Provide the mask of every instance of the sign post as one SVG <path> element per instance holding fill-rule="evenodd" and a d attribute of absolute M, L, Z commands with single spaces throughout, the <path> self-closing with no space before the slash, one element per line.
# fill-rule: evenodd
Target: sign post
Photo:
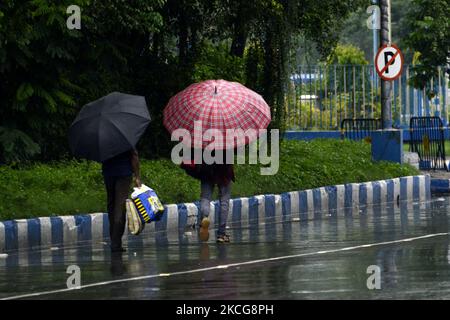
<path fill-rule="evenodd" d="M 403 63 L 404 59 L 402 54 L 399 48 L 395 45 L 391 44 L 392 45 L 385 45 L 380 48 L 375 58 L 375 64 L 376 70 L 381 79 L 385 81 L 391 81 L 395 80 L 400 77 L 403 69 Z"/>
<path fill-rule="evenodd" d="M 377 161 L 390 161 L 399 163 L 403 163 L 403 136 L 401 130 L 392 129 L 392 112 L 391 103 L 392 81 L 401 76 L 403 63 L 403 57 L 399 48 L 392 44 L 391 40 L 390 23 L 390 0 L 379 0 L 381 17 L 380 23 L 381 29 L 380 34 L 381 46 L 379 49 L 374 61 L 377 72 L 381 79 L 381 110 L 382 130 L 378 130 L 372 134 L 372 160 Z"/>
<path fill-rule="evenodd" d="M 381 111 L 382 129 L 388 129 L 392 128 L 391 96 L 392 84 L 390 81 L 387 81 L 382 78 L 381 81 Z M 380 42 L 381 48 L 391 45 L 390 30 L 390 0 L 379 0 L 380 7 L 380 11 L 381 15 L 380 24 L 381 29 L 380 32 Z"/>

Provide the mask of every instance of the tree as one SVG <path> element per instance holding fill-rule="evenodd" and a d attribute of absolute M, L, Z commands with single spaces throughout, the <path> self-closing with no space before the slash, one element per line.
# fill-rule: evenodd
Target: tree
<path fill-rule="evenodd" d="M 412 31 L 407 37 L 405 41 L 409 48 L 415 51 L 414 72 L 412 79 L 412 84 L 417 88 L 424 89 L 432 78 L 438 76 L 437 71 L 439 66 L 444 66 L 449 67 L 450 61 L 450 0 L 413 0 L 413 5 L 408 14 L 408 22 Z M 427 93 L 430 98 L 434 95 L 432 88 L 428 88 Z"/>
<path fill-rule="evenodd" d="M 7 162 L 6 153 L 19 155 L 18 160 L 32 156 L 40 150 L 39 160 L 59 159 L 68 155 L 67 130 L 77 113 L 83 105 L 115 90 L 145 96 L 153 119 L 139 147 L 148 158 L 170 154 L 170 139 L 162 124 L 162 111 L 170 98 L 191 83 L 209 78 L 224 78 L 241 81 L 262 95 L 272 108 L 272 127 L 283 129 L 286 91 L 291 53 L 295 46 L 295 39 L 301 36 L 315 43 L 322 58 L 326 58 L 337 43 L 340 27 L 349 13 L 361 6 L 366 1 L 314 0 L 137 0 L 133 1 L 113 0 L 29 0 L 25 1 L 3 0 L 0 4 L 0 105 L 0 162 Z M 69 30 L 66 26 L 68 5 L 78 5 L 81 9 L 81 30 Z"/>
<path fill-rule="evenodd" d="M 2 151 L 0 162 L 8 160 L 6 156 L 10 149 L 26 158 L 41 150 L 41 159 L 55 159 L 67 152 L 67 136 L 67 129 L 80 107 L 87 102 L 114 90 L 130 88 L 132 84 L 134 65 L 144 58 L 141 54 L 148 44 L 149 33 L 154 32 L 161 24 L 160 14 L 154 10 L 164 3 L 160 0 L 150 2 L 142 0 L 136 1 L 132 5 L 120 0 L 95 1 L 83 0 L 55 0 L 51 1 L 37 0 L 21 2 L 10 0 L 0 2 L 0 91 L 2 95 L 0 102 L 0 147 Z M 69 30 L 66 25 L 67 7 L 74 4 L 82 8 L 82 30 Z"/>
<path fill-rule="evenodd" d="M 359 48 L 352 45 L 344 45 L 340 44 L 336 46 L 336 47 L 328 58 L 327 61 L 328 64 L 353 65 L 367 65 L 368 61 L 365 59 L 364 52 Z"/>

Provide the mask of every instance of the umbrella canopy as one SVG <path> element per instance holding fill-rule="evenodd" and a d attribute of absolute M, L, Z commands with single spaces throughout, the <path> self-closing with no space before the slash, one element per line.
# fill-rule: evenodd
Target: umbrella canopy
<path fill-rule="evenodd" d="M 170 133 L 177 129 L 187 129 L 193 137 L 192 144 L 196 147 L 205 148 L 210 142 L 202 138 L 206 130 L 217 129 L 224 137 L 215 141 L 215 149 L 228 149 L 249 143 L 258 138 L 261 129 L 266 129 L 271 120 L 270 108 L 260 95 L 239 83 L 222 80 L 208 80 L 203 82 L 193 84 L 171 98 L 164 110 L 164 125 Z M 257 135 L 247 136 L 243 139 L 229 139 L 226 132 L 230 129 L 241 129 L 245 132 L 255 131 Z M 193 125 L 200 123 L 197 121 L 201 121 L 201 127 Z"/>
<path fill-rule="evenodd" d="M 72 152 L 77 156 L 97 161 L 102 162 L 130 149 L 134 148 L 140 138 L 145 131 L 151 119 L 143 96 L 130 95 L 117 92 L 114 92 L 84 106 L 72 124 L 69 130 L 69 142 Z"/>

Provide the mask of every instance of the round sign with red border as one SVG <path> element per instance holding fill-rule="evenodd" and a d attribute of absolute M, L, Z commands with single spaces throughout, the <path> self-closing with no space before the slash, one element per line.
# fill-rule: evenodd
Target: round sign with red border
<path fill-rule="evenodd" d="M 404 59 L 402 54 L 399 48 L 395 45 L 391 44 L 392 45 L 384 45 L 379 49 L 375 58 L 375 64 L 376 70 L 378 74 L 383 80 L 392 81 L 396 79 L 401 76 L 403 68 Z"/>

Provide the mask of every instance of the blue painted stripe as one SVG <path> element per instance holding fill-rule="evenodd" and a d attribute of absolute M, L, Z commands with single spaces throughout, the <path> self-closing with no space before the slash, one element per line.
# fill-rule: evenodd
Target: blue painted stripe
<path fill-rule="evenodd" d="M 248 202 L 249 206 L 249 214 L 248 212 L 249 224 L 251 221 L 251 224 L 257 224 L 258 222 L 258 210 L 259 206 L 258 203 L 258 199 L 255 197 L 250 197 Z"/>
<path fill-rule="evenodd" d="M 328 208 L 329 212 L 335 212 L 337 209 L 337 187 L 335 186 L 328 186 L 330 187 L 326 187 L 325 189 L 328 195 Z"/>
<path fill-rule="evenodd" d="M 431 179 L 431 189 L 433 193 L 446 193 L 450 192 L 450 180 L 448 179 Z"/>
<path fill-rule="evenodd" d="M 194 204 L 197 208 L 197 223 L 199 223 L 201 218 L 202 213 L 201 210 L 201 202 L 199 201 L 195 201 Z"/>
<path fill-rule="evenodd" d="M 307 192 L 305 191 L 300 191 L 299 194 L 299 210 L 300 218 L 303 216 L 307 216 L 308 210 L 308 201 Z"/>
<path fill-rule="evenodd" d="M 74 218 L 75 224 L 77 228 L 77 231 L 78 241 L 85 241 L 92 240 L 92 223 L 91 216 L 87 215 L 76 215 Z"/>
<path fill-rule="evenodd" d="M 188 216 L 188 212 L 186 204 L 182 203 L 183 204 L 177 204 L 178 220 L 178 229 L 185 229 L 187 224 Z"/>
<path fill-rule="evenodd" d="M 345 187 L 345 201 L 344 199 L 345 208 L 353 207 L 352 206 L 352 201 L 353 189 L 352 184 L 346 184 Z"/>
<path fill-rule="evenodd" d="M 242 203 L 241 198 L 237 198 L 239 199 L 233 199 L 232 217 L 232 221 L 233 225 L 241 225 L 241 219 Z"/>
<path fill-rule="evenodd" d="M 63 243 L 63 222 L 61 218 L 59 217 L 50 217 L 51 224 L 52 240 L 52 244 L 55 245 L 59 245 Z"/>
<path fill-rule="evenodd" d="M 373 204 L 378 204 L 382 203 L 381 194 L 381 186 L 380 182 L 377 181 L 372 183 L 373 197 Z"/>
<path fill-rule="evenodd" d="M 395 201 L 394 196 L 394 180 L 390 179 L 391 180 L 387 180 L 387 202 L 391 202 Z"/>
<path fill-rule="evenodd" d="M 407 179 L 405 178 L 400 178 L 400 200 L 406 200 L 408 199 L 407 194 L 408 190 L 407 189 Z"/>
<path fill-rule="evenodd" d="M 109 238 L 110 233 L 109 230 L 109 218 L 107 213 L 105 214 L 104 214 L 102 218 L 103 218 L 103 239 Z"/>
<path fill-rule="evenodd" d="M 367 204 L 367 185 L 363 183 L 359 185 L 359 203 L 360 207 L 365 207 Z"/>
<path fill-rule="evenodd" d="M 268 218 L 274 218 L 276 214 L 275 197 L 274 195 L 266 195 L 265 197 L 264 195 L 265 209 L 265 217 Z"/>
<path fill-rule="evenodd" d="M 213 203 L 214 205 L 215 225 L 218 226 L 219 226 L 220 214 L 220 202 L 218 201 L 214 201 Z"/>
<path fill-rule="evenodd" d="M 282 215 L 285 216 L 291 214 L 291 202 L 289 193 L 283 193 L 281 194 L 282 208 Z"/>
<path fill-rule="evenodd" d="M 313 202 L 314 212 L 320 212 L 322 207 L 322 203 L 321 190 L 319 189 L 313 189 Z"/>
<path fill-rule="evenodd" d="M 41 234 L 40 221 L 38 218 L 35 218 L 27 220 L 27 225 L 28 243 L 29 247 L 39 246 L 41 243 Z"/>
<path fill-rule="evenodd" d="M 168 210 L 166 206 L 165 205 L 163 214 L 160 220 L 159 221 L 155 221 L 155 231 L 159 232 L 162 231 L 166 231 L 167 229 Z"/>
<path fill-rule="evenodd" d="M 431 183 L 432 181 L 430 176 L 428 174 L 425 179 L 426 199 L 429 200 L 431 199 Z M 450 183 L 450 180 L 449 181 Z"/>
<path fill-rule="evenodd" d="M 420 178 L 418 176 L 414 176 L 413 179 L 413 200 L 419 200 L 420 198 Z"/>
<path fill-rule="evenodd" d="M 5 249 L 6 251 L 10 250 L 14 250 L 18 248 L 18 233 L 17 222 L 13 220 L 9 220 L 3 222 L 5 229 Z"/>

